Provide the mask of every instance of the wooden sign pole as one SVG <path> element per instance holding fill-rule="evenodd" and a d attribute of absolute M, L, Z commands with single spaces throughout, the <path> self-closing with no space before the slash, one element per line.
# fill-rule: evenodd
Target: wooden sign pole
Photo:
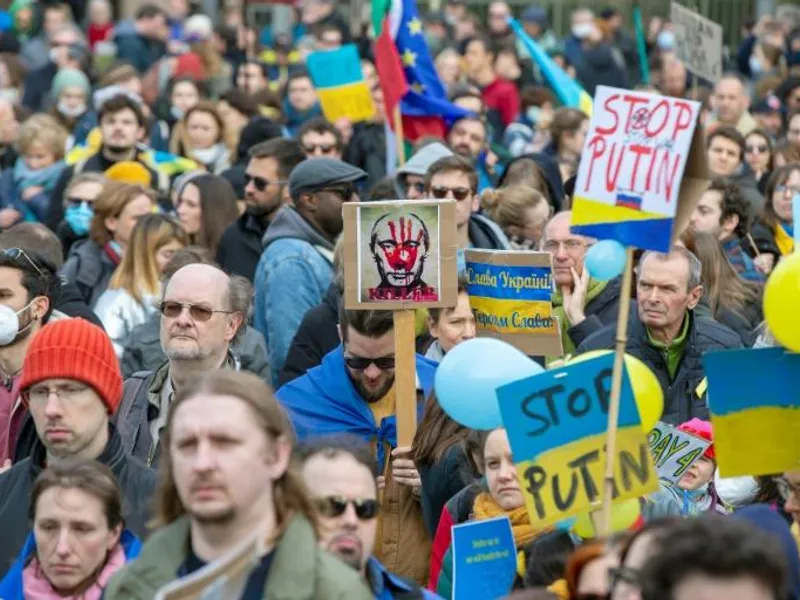
<path fill-rule="evenodd" d="M 596 530 L 602 537 L 611 534 L 611 515 L 613 495 L 616 454 L 616 437 L 618 426 L 620 401 L 623 377 L 624 359 L 627 340 L 627 331 L 633 276 L 633 262 L 634 250 L 631 246 L 626 251 L 626 261 L 622 284 L 618 317 L 610 405 L 609 403 L 605 464 L 604 490 L 600 526 Z"/>

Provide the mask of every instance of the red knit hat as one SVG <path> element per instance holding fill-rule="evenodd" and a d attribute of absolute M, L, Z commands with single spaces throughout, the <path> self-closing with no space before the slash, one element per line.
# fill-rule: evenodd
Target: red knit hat
<path fill-rule="evenodd" d="M 705 440 L 711 442 L 704 454 L 704 457 L 714 460 L 716 459 L 715 450 L 713 442 L 713 430 L 710 422 L 696 418 L 684 423 L 679 425 L 678 428 L 681 431 Z"/>
<path fill-rule="evenodd" d="M 53 322 L 43 327 L 34 337 L 29 346 L 24 361 L 19 390 L 26 390 L 34 384 L 49 379 L 72 379 L 89 385 L 100 395 L 110 414 L 115 412 L 121 400 L 123 384 L 120 368 L 110 339 L 103 330 L 90 322 L 80 318 L 68 318 Z"/>

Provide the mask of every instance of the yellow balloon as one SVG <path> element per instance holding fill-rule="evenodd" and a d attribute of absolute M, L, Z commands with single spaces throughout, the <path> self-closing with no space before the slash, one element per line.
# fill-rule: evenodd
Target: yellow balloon
<path fill-rule="evenodd" d="M 641 513 L 640 503 L 638 499 L 633 499 L 621 502 L 612 505 L 612 516 L 611 531 L 612 533 L 626 530 L 635 524 Z M 585 513 L 578 516 L 573 526 L 573 531 L 583 539 L 589 539 L 598 537 L 589 513 Z"/>
<path fill-rule="evenodd" d="M 640 417 L 642 428 L 648 434 L 662 416 L 664 408 L 664 397 L 663 390 L 655 374 L 644 362 L 633 356 L 625 353 L 625 364 L 631 384 Z M 595 350 L 573 357 L 568 364 L 578 363 L 605 355 L 614 353 L 610 350 Z"/>
<path fill-rule="evenodd" d="M 784 347 L 793 352 L 800 352 L 800 322 L 797 316 L 797 311 L 800 300 L 800 250 L 781 259 L 767 280 L 764 293 L 764 314 L 768 326 L 777 341 Z"/>

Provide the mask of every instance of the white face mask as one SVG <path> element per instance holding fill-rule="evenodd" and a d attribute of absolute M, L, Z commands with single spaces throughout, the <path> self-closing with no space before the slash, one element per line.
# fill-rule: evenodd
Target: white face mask
<path fill-rule="evenodd" d="M 50 62 L 55 64 L 59 64 L 59 49 L 57 48 L 51 48 L 49 51 L 49 58 Z"/>
<path fill-rule="evenodd" d="M 590 22 L 586 22 L 582 23 L 578 23 L 572 27 L 572 33 L 576 38 L 581 39 L 585 39 L 589 37 L 592 33 L 594 29 L 594 24 Z"/>
<path fill-rule="evenodd" d="M 17 337 L 23 331 L 33 325 L 33 319 L 21 332 L 19 328 L 19 314 L 27 309 L 34 302 L 32 301 L 20 310 L 16 312 L 11 308 L 6 305 L 0 304 L 0 347 L 4 347 L 10 345 Z"/>
<path fill-rule="evenodd" d="M 67 105 L 63 100 L 58 102 L 57 107 L 58 112 L 67 117 L 72 118 L 78 117 L 83 114 L 86 110 L 86 105 L 71 106 Z"/>
<path fill-rule="evenodd" d="M 719 476 L 719 470 L 715 474 L 715 488 L 720 498 L 726 503 L 734 507 L 741 507 L 753 503 L 758 493 L 759 487 L 757 481 L 752 477 L 747 476 L 741 477 L 723 478 Z"/>

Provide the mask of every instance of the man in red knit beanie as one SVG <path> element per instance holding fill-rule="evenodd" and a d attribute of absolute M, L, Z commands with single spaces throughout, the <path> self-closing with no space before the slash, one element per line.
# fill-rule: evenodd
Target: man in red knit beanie
<path fill-rule="evenodd" d="M 140 537 L 146 534 L 146 523 L 149 518 L 148 506 L 155 486 L 155 474 L 136 459 L 125 455 L 120 437 L 109 421 L 119 404 L 122 393 L 122 377 L 111 341 L 102 329 L 82 319 L 72 318 L 51 323 L 42 328 L 28 347 L 22 370 L 20 389 L 33 419 L 38 436 L 31 454 L 0 476 L 0 579 L 5 574 L 29 533 L 28 513 L 32 487 L 36 478 L 45 467 L 72 458 L 95 459 L 109 467 L 115 475 L 123 494 L 123 515 L 126 527 Z"/>

